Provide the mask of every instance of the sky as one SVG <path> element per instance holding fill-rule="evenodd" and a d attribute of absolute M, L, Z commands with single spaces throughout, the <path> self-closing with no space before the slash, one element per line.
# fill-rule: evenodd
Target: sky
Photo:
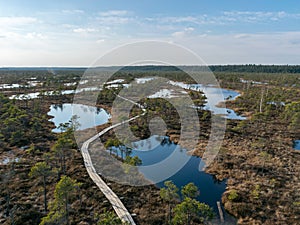
<path fill-rule="evenodd" d="M 58 66 L 89 66 L 98 58 L 116 48 L 125 44 L 140 41 L 156 40 L 180 45 L 194 52 L 208 64 L 300 64 L 300 5 L 299 0 L 162 0 L 84 0 L 53 0 L 49 1 L 35 0 L 0 0 L 0 67 L 47 66 L 51 67 Z"/>

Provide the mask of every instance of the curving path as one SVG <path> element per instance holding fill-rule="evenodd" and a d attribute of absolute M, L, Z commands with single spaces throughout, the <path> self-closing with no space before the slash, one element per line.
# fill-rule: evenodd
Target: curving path
<path fill-rule="evenodd" d="M 140 104 L 133 102 L 133 101 L 118 95 L 118 97 L 119 97 L 127 101 L 129 101 L 137 105 L 142 109 L 144 113 L 122 122 L 113 125 L 103 130 L 86 141 L 83 144 L 81 148 L 81 152 L 84 159 L 85 166 L 88 173 L 90 177 L 93 181 L 96 184 L 112 205 L 116 213 L 121 220 L 122 222 L 132 224 L 130 225 L 135 225 L 135 223 L 131 215 L 119 198 L 103 180 L 97 173 L 92 163 L 92 162 L 88 149 L 89 145 L 101 136 L 110 130 L 123 124 L 127 123 L 140 117 L 141 116 L 145 115 L 146 111 Z"/>

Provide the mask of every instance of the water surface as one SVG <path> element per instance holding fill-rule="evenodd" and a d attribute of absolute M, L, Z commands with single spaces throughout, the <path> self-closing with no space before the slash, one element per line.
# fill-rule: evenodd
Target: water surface
<path fill-rule="evenodd" d="M 186 89 L 203 92 L 207 99 L 207 103 L 204 105 L 204 109 L 209 110 L 214 114 L 217 115 L 221 115 L 225 118 L 227 119 L 244 120 L 248 118 L 239 115 L 233 110 L 228 108 L 224 108 L 218 107 L 217 106 L 220 102 L 230 100 L 235 100 L 240 94 L 236 91 L 225 89 L 219 88 L 211 85 L 193 84 L 186 84 L 182 82 L 178 82 L 170 81 L 170 84 Z"/>
<path fill-rule="evenodd" d="M 110 117 L 110 115 L 103 109 L 85 105 L 77 104 L 64 104 L 60 105 L 52 105 L 51 104 L 49 113 L 47 114 L 52 116 L 55 117 L 49 120 L 55 123 L 56 128 L 51 131 L 56 132 L 61 132 L 61 130 L 57 128 L 61 123 L 67 123 L 71 119 L 72 115 L 77 115 L 78 117 L 78 121 L 80 125 L 78 129 L 81 130 L 93 127 L 97 125 L 101 125 L 107 123 Z"/>
<path fill-rule="evenodd" d="M 142 164 L 139 168 L 140 172 L 144 174 L 147 179 L 152 180 L 154 176 L 159 176 L 165 172 L 161 170 L 155 171 L 146 167 L 148 166 L 156 164 L 172 156 L 175 160 L 167 161 L 170 163 L 178 163 L 178 157 L 187 159 L 187 162 L 180 170 L 170 177 L 167 177 L 162 181 L 156 185 L 163 188 L 165 180 L 172 180 L 176 186 L 180 188 L 188 183 L 192 182 L 200 189 L 200 195 L 198 200 L 211 206 L 217 212 L 216 202 L 221 201 L 221 197 L 226 187 L 226 182 L 225 180 L 221 182 L 215 180 L 213 176 L 198 169 L 201 161 L 201 157 L 192 156 L 188 155 L 185 149 L 184 149 L 170 141 L 168 137 L 162 136 L 154 135 L 147 139 L 132 143 L 133 148 L 131 156 L 138 156 L 142 160 Z M 165 165 L 166 169 L 172 167 L 172 165 Z M 118 150 L 119 157 L 121 154 Z"/>
<path fill-rule="evenodd" d="M 296 140 L 293 142 L 293 146 L 295 150 L 300 150 L 300 140 Z"/>
<path fill-rule="evenodd" d="M 0 160 L 0 165 L 6 165 L 13 162 L 19 162 L 20 160 L 20 158 L 16 157 L 18 158 L 11 158 L 7 157 L 3 159 L 2 162 Z"/>

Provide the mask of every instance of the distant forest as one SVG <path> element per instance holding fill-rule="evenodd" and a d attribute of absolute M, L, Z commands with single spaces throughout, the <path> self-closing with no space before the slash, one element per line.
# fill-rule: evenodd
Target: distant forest
<path fill-rule="evenodd" d="M 300 65 L 264 65 L 248 64 L 243 65 L 214 65 L 208 66 L 211 71 L 216 72 L 228 72 L 232 73 L 236 72 L 243 73 L 300 73 Z M 194 70 L 198 70 L 202 67 L 205 71 L 208 68 L 205 66 L 180 66 L 180 68 L 173 66 L 166 66 L 148 65 L 146 66 L 135 66 L 115 67 L 117 66 L 111 67 L 97 67 L 98 69 L 106 71 L 119 70 L 125 72 L 131 72 L 162 71 L 160 72 L 167 71 L 169 72 L 174 71 L 179 71 L 182 69 Z M 11 67 L 9 68 L 0 68 L 0 71 L 46 71 L 50 72 L 49 69 L 53 72 L 66 71 L 83 71 L 89 69 L 82 67 L 78 68 L 74 67 L 75 68 L 69 67 L 52 67 L 54 68 L 46 67 L 29 67 L 25 68 L 17 67 Z"/>
<path fill-rule="evenodd" d="M 248 64 L 244 65 L 214 65 L 208 66 L 209 69 L 214 72 L 228 72 L 233 73 L 231 72 L 248 73 L 300 73 L 300 65 L 263 65 Z M 123 71 L 179 71 L 180 69 L 195 70 L 196 70 L 202 67 L 205 71 L 206 66 L 180 66 L 180 68 L 178 68 L 174 66 L 131 66 L 129 67 L 125 67 L 120 70 Z"/>
<path fill-rule="evenodd" d="M 209 66 L 210 69 L 215 72 L 243 72 L 252 73 L 250 72 L 259 73 L 300 73 L 300 65 L 262 65 L 249 64 L 245 65 L 228 65 L 222 66 L 224 65 Z"/>

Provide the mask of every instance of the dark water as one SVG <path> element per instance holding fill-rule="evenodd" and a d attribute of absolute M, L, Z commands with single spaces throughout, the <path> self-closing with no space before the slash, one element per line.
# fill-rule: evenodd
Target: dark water
<path fill-rule="evenodd" d="M 81 130 L 93 127 L 97 125 L 101 125 L 107 123 L 110 117 L 110 115 L 103 109 L 85 105 L 77 104 L 63 104 L 61 105 L 51 105 L 50 110 L 47 114 L 55 117 L 50 120 L 50 121 L 54 122 L 56 127 L 58 127 L 60 123 L 67 123 L 71 119 L 72 115 L 76 115 L 79 117 L 78 121 L 80 125 L 78 129 Z M 60 129 L 56 128 L 51 131 L 55 132 L 60 132 Z"/>
<path fill-rule="evenodd" d="M 296 140 L 293 142 L 293 146 L 295 150 L 300 150 L 300 140 Z"/>
<path fill-rule="evenodd" d="M 248 118 L 241 116 L 237 114 L 234 110 L 226 108 L 220 108 L 216 106 L 221 102 L 228 100 L 233 100 L 237 98 L 237 97 L 241 95 L 237 92 L 232 90 L 226 89 L 220 89 L 216 87 L 208 85 L 196 84 L 185 84 L 181 82 L 171 82 L 176 86 L 178 86 L 186 89 L 190 89 L 196 91 L 200 91 L 204 93 L 204 94 L 207 98 L 207 102 L 205 105 L 204 109 L 212 111 L 214 114 L 225 115 L 223 116 L 227 119 L 244 120 Z"/>
<path fill-rule="evenodd" d="M 185 149 L 176 150 L 179 146 L 169 141 L 169 138 L 155 135 L 147 139 L 133 143 L 133 150 L 131 156 L 137 156 L 141 159 L 143 164 L 139 169 L 143 173 L 145 177 L 152 181 L 156 179 L 156 175 L 158 176 L 165 172 L 161 170 L 155 171 L 152 169 L 147 168 L 147 166 L 156 164 L 170 157 L 175 158 L 168 163 L 174 164 L 178 163 L 178 157 L 187 159 L 186 162 L 179 171 L 157 183 L 157 186 L 162 187 L 165 180 L 172 180 L 176 186 L 180 188 L 188 183 L 193 182 L 197 186 L 200 191 L 199 201 L 203 202 L 211 206 L 217 213 L 217 207 L 216 202 L 221 201 L 221 197 L 226 187 L 226 181 L 219 182 L 215 180 L 213 176 L 202 171 L 199 171 L 199 167 L 201 160 L 201 158 L 193 156 L 187 155 Z M 167 164 L 165 168 L 172 168 L 174 165 Z"/>

